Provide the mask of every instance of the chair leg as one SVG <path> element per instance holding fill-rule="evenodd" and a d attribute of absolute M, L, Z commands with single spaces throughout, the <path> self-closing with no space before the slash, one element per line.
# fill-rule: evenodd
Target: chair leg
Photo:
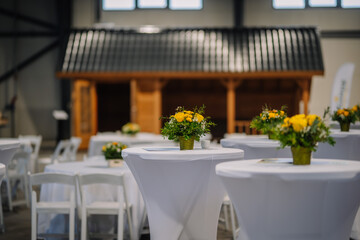
<path fill-rule="evenodd" d="M 9 210 L 11 211 L 13 210 L 12 199 L 11 186 L 9 177 L 8 179 L 7 177 L 6 182 L 7 194 L 8 202 Z"/>
<path fill-rule="evenodd" d="M 70 209 L 69 218 L 69 240 L 74 240 L 75 234 L 75 209 L 73 208 Z"/>
<path fill-rule="evenodd" d="M 27 207 L 31 206 L 30 205 L 29 192 L 28 185 L 29 187 L 28 182 L 28 180 L 26 175 L 24 175 L 23 178 L 22 183 L 23 181 L 23 186 L 25 197 Z"/>
<path fill-rule="evenodd" d="M 87 236 L 87 218 L 86 209 L 84 208 L 82 208 L 82 212 L 81 227 L 81 240 L 86 240 Z"/>
<path fill-rule="evenodd" d="M 225 223 L 225 228 L 227 231 L 231 229 L 230 228 L 228 220 L 229 220 L 228 215 L 228 209 L 227 204 L 223 204 L 223 208 Z"/>
<path fill-rule="evenodd" d="M 3 215 L 2 201 L 1 192 L 0 193 L 0 232 L 4 232 L 5 230 Z"/>
<path fill-rule="evenodd" d="M 230 203 L 230 214 L 231 220 L 232 230 L 233 236 L 233 240 L 236 240 L 236 237 L 237 233 L 236 235 L 237 230 L 235 226 L 235 218 L 233 206 L 231 202 Z"/>
<path fill-rule="evenodd" d="M 118 224 L 117 228 L 118 234 L 117 233 L 118 240 L 122 240 L 123 239 L 124 225 L 124 210 L 122 206 L 122 204 L 118 212 Z M 130 228 L 130 223 L 129 226 Z"/>
<path fill-rule="evenodd" d="M 37 238 L 37 219 L 36 204 L 37 202 L 36 197 L 36 193 L 34 192 L 32 192 L 32 197 L 31 214 L 31 240 L 36 240 Z"/>

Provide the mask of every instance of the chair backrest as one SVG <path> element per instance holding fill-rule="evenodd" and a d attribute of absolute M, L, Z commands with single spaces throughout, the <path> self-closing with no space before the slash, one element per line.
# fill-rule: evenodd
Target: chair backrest
<path fill-rule="evenodd" d="M 123 174 L 110 174 L 98 173 L 94 173 L 92 174 L 82 174 L 78 175 L 78 180 L 80 188 L 80 195 L 83 202 L 86 202 L 85 198 L 84 189 L 83 187 L 86 186 L 96 184 L 108 184 L 116 186 L 122 187 L 123 191 L 123 198 L 125 202 L 126 206 L 128 206 L 127 201 L 127 197 L 126 190 L 124 186 L 124 179 Z M 119 197 L 119 191 L 118 193 L 118 199 Z"/>
<path fill-rule="evenodd" d="M 21 140 L 25 140 L 29 141 L 33 148 L 32 157 L 36 159 L 37 158 L 38 158 L 40 148 L 42 140 L 42 136 L 40 135 L 19 135 L 19 139 Z"/>
<path fill-rule="evenodd" d="M 56 148 L 51 158 L 52 160 L 52 165 L 55 161 L 64 162 L 72 160 L 70 158 L 71 141 L 69 140 L 60 140 L 56 147 Z"/>
<path fill-rule="evenodd" d="M 27 174 L 30 168 L 30 163 L 31 153 L 23 150 L 23 149 L 19 148 L 15 153 L 12 159 L 8 165 L 7 169 L 7 173 L 9 176 L 9 170 L 15 170 L 16 172 L 16 174 Z"/>
<path fill-rule="evenodd" d="M 344 63 L 338 70 L 335 77 L 333 84 L 331 98 L 331 103 L 330 108 L 331 112 L 332 112 L 340 108 L 346 108 L 350 105 L 349 104 L 351 89 L 352 78 L 355 66 L 354 63 Z"/>
<path fill-rule="evenodd" d="M 57 183 L 75 186 L 76 182 L 76 175 L 61 173 L 39 173 L 35 174 L 31 174 L 29 178 L 30 180 L 30 186 L 45 184 L 52 183 Z"/>
<path fill-rule="evenodd" d="M 76 155 L 79 147 L 82 141 L 83 140 L 79 137 L 71 137 L 70 140 L 71 144 L 69 152 L 69 156 L 71 160 L 71 161 L 75 161 L 76 159 Z"/>

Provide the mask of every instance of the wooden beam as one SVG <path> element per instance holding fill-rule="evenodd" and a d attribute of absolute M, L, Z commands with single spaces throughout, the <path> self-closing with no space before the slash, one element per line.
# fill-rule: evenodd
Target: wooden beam
<path fill-rule="evenodd" d="M 220 81 L 227 89 L 227 133 L 234 133 L 235 131 L 236 109 L 236 89 L 242 82 L 242 80 L 238 79 L 235 80 L 231 78 L 229 79 Z"/>
<path fill-rule="evenodd" d="M 315 75 L 324 75 L 324 71 L 294 71 L 272 72 L 242 72 L 238 73 L 226 72 L 220 72 L 216 73 L 210 72 L 157 72 L 152 72 L 57 72 L 56 76 L 59 78 L 67 78 L 74 79 L 78 78 L 91 79 L 96 81 L 109 82 L 129 81 L 132 79 L 169 79 L 167 80 L 176 79 L 185 79 L 192 80 L 211 79 L 213 80 L 235 78 L 248 79 L 272 79 L 276 78 L 281 79 L 303 79 L 310 78 Z"/>
<path fill-rule="evenodd" d="M 310 96 L 310 92 L 311 80 L 310 78 L 306 79 L 300 79 L 296 80 L 296 82 L 300 88 L 301 90 L 301 100 L 303 101 L 304 107 L 304 114 L 308 115 L 308 105 Z"/>
<path fill-rule="evenodd" d="M 130 84 L 130 121 L 134 123 L 138 123 L 137 114 L 137 103 L 136 99 L 137 87 L 137 80 L 135 79 L 131 79 Z"/>

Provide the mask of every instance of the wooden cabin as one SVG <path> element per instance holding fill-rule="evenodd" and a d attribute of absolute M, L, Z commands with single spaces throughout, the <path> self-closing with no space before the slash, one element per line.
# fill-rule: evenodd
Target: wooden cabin
<path fill-rule="evenodd" d="M 62 62 L 57 77 L 72 80 L 72 134 L 83 138 L 82 147 L 87 147 L 90 136 L 99 131 L 111 131 L 120 129 L 122 125 L 129 121 L 140 124 L 142 131 L 159 133 L 162 123 L 159 118 L 173 113 L 178 105 L 189 107 L 207 105 L 206 112 L 217 124 L 212 135 L 221 137 L 224 132 L 231 133 L 247 128 L 250 120 L 261 111 L 261 107 L 266 104 L 275 108 L 287 105 L 289 115 L 299 113 L 299 104 L 302 103 L 304 112 L 308 113 L 308 104 L 312 75 L 323 75 L 324 70 L 319 37 L 316 29 L 309 27 L 268 27 L 266 28 L 223 28 L 165 29 L 156 34 L 141 33 L 134 30 L 84 29 L 73 29 L 69 35 Z"/>

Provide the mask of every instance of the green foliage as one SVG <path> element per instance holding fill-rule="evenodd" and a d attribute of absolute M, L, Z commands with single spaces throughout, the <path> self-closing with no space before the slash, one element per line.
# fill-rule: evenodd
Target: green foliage
<path fill-rule="evenodd" d="M 350 109 L 345 108 L 343 109 L 338 109 L 338 110 L 333 112 L 332 116 L 331 114 L 332 120 L 337 121 L 341 124 L 342 123 L 355 123 L 357 119 L 357 115 L 354 111 Z"/>
<path fill-rule="evenodd" d="M 102 152 L 104 153 L 105 159 L 109 160 L 112 159 L 122 159 L 122 158 L 121 154 L 123 149 L 127 148 L 127 146 L 123 144 L 116 142 L 111 142 L 113 143 L 108 143 L 102 147 Z"/>
<path fill-rule="evenodd" d="M 271 134 L 274 132 L 276 127 L 280 124 L 282 124 L 286 116 L 286 106 L 282 106 L 280 110 L 272 109 L 271 110 L 268 106 L 264 106 L 262 111 L 259 115 L 259 116 L 254 117 L 250 124 L 250 128 L 255 128 L 265 134 Z"/>
<path fill-rule="evenodd" d="M 175 114 L 168 117 L 162 117 L 162 119 L 168 120 L 164 123 L 164 127 L 161 130 L 161 134 L 166 137 L 170 140 L 178 141 L 181 136 L 187 140 L 194 136 L 196 141 L 199 141 L 201 136 L 203 136 L 207 133 L 210 133 L 210 127 L 216 125 L 210 121 L 210 117 L 204 117 L 204 112 L 205 107 L 203 104 L 200 108 L 196 107 L 191 111 L 185 110 L 185 107 L 177 107 Z"/>
<path fill-rule="evenodd" d="M 333 146 L 336 143 L 330 135 L 330 129 L 319 116 L 315 115 L 311 115 L 305 116 L 304 114 L 300 114 L 292 117 L 284 119 L 284 123 L 276 128 L 275 135 L 276 133 L 276 139 L 280 141 L 281 147 L 284 148 L 285 146 L 310 148 L 312 151 L 316 151 L 318 141 L 319 142 L 326 142 Z"/>

